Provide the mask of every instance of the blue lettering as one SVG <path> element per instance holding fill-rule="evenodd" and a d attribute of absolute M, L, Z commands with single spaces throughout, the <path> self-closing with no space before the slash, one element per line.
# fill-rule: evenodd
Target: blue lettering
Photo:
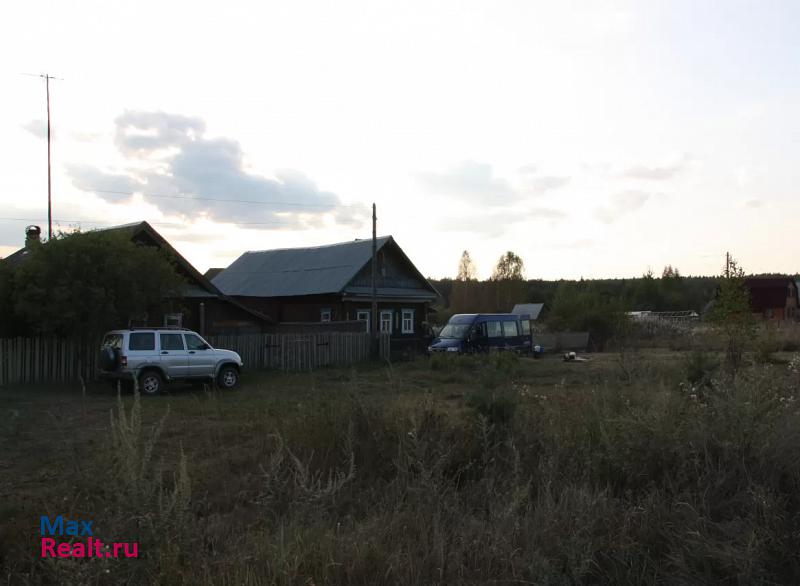
<path fill-rule="evenodd" d="M 78 531 L 78 523 L 75 521 L 67 521 L 66 526 L 66 533 L 69 535 L 76 536 L 79 534 Z"/>
<path fill-rule="evenodd" d="M 51 522 L 48 516 L 41 516 L 40 521 L 40 527 L 41 535 L 56 535 L 54 534 L 62 535 L 64 531 L 63 528 L 63 517 L 59 514 L 51 524 Z"/>
<path fill-rule="evenodd" d="M 81 535 L 93 535 L 92 527 L 93 523 L 93 521 L 81 521 L 82 528 L 81 529 Z"/>

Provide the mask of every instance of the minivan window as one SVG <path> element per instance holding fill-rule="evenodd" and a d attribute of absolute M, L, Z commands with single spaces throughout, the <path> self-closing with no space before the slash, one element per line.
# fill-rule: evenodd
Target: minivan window
<path fill-rule="evenodd" d="M 169 334 L 160 334 L 161 350 L 174 350 L 172 351 L 180 350 L 184 350 L 184 345 L 182 335 L 178 334 L 171 333 Z"/>
<path fill-rule="evenodd" d="M 107 334 L 104 339 L 102 345 L 110 347 L 116 349 L 122 349 L 123 335 L 121 334 Z"/>
<path fill-rule="evenodd" d="M 470 329 L 470 324 L 447 324 L 442 330 L 438 336 L 441 338 L 464 339 Z"/>
<path fill-rule="evenodd" d="M 140 351 L 155 350 L 155 333 L 146 333 L 140 332 L 138 333 L 131 333 L 129 340 L 129 350 L 134 351 Z"/>
<path fill-rule="evenodd" d="M 502 321 L 503 329 L 503 333 L 505 337 L 514 337 L 518 336 L 517 325 L 517 321 Z"/>
<path fill-rule="evenodd" d="M 503 334 L 501 322 L 497 321 L 487 321 L 488 335 L 489 338 L 493 338 L 502 337 Z"/>
<path fill-rule="evenodd" d="M 519 323 L 521 323 L 522 329 L 522 334 L 526 336 L 530 334 L 531 332 L 530 325 L 530 321 L 526 319 L 524 319 Z"/>

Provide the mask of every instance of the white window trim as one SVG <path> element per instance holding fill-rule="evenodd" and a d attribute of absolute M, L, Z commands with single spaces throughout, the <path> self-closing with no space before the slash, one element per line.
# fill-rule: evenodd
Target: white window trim
<path fill-rule="evenodd" d="M 371 310 L 357 310 L 356 315 L 356 319 L 359 321 L 366 321 L 366 332 L 370 332 Z M 366 315 L 366 319 L 362 320 L 359 316 L 362 315 Z"/>
<path fill-rule="evenodd" d="M 393 332 L 393 310 L 381 310 L 379 314 L 380 318 L 379 323 L 380 329 L 380 333 L 385 331 L 391 335 Z M 384 330 L 383 329 L 384 320 L 384 316 L 388 316 L 388 327 L 389 325 L 388 331 Z"/>
<path fill-rule="evenodd" d="M 414 334 L 415 309 L 406 308 L 401 310 L 401 334 Z M 410 314 L 410 328 L 406 329 L 406 316 Z"/>
<path fill-rule="evenodd" d="M 328 322 L 332 321 L 332 310 L 329 308 L 322 308 L 320 312 L 320 321 L 323 322 Z M 327 320 L 326 318 L 327 315 Z"/>

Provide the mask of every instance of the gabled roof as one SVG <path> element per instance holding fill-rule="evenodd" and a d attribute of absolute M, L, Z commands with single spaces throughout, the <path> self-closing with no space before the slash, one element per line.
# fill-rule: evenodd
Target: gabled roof
<path fill-rule="evenodd" d="M 228 295 L 255 297 L 286 297 L 325 294 L 336 294 L 344 292 L 357 274 L 370 262 L 372 253 L 372 241 L 367 239 L 314 247 L 257 251 L 246 252 L 213 279 L 213 283 Z M 426 288 L 421 292 L 430 296 L 437 295 L 436 291 L 420 273 L 398 246 L 391 236 L 376 238 L 376 249 L 394 248 Z M 399 290 L 390 293 L 403 294 L 409 291 Z"/>
<path fill-rule="evenodd" d="M 210 280 L 205 277 L 147 222 L 143 221 L 96 230 L 99 231 L 128 233 L 133 241 L 148 241 L 165 251 L 172 257 L 180 269 L 194 281 L 187 284 L 184 290 L 184 296 L 192 298 L 198 297 L 213 298 L 218 297 L 236 306 L 256 318 L 263 321 L 273 321 L 257 312 L 224 295 Z M 25 247 L 5 259 L 5 262 L 9 262 L 16 266 L 23 262 L 28 252 Z"/>
<path fill-rule="evenodd" d="M 537 320 L 545 303 L 529 303 L 527 304 L 516 304 L 512 310 L 511 314 L 520 315 L 529 315 L 531 320 Z"/>
<path fill-rule="evenodd" d="M 745 280 L 745 285 L 749 289 L 751 298 L 751 304 L 754 310 L 758 312 L 762 312 L 770 308 L 785 307 L 788 295 L 789 287 L 797 286 L 794 280 L 788 277 L 752 277 Z M 797 294 L 794 299 L 797 300 Z"/>

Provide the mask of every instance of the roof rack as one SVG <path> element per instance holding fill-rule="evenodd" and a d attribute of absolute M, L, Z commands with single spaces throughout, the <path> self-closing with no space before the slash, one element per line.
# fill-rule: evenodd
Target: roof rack
<path fill-rule="evenodd" d="M 176 326 L 134 326 L 134 327 L 127 328 L 132 331 L 139 330 L 168 330 L 189 331 L 193 331 L 188 328 Z"/>

